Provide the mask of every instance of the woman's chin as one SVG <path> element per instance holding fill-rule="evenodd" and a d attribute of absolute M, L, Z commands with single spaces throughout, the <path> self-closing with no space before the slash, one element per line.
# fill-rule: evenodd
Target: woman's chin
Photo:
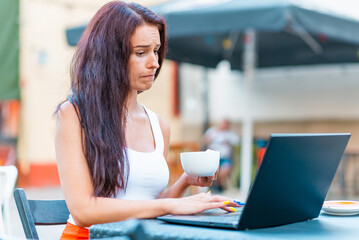
<path fill-rule="evenodd" d="M 147 81 L 149 82 L 142 82 L 142 84 L 138 84 L 135 86 L 131 86 L 132 89 L 137 91 L 140 92 L 141 92 L 151 89 L 153 85 L 153 82 L 151 81 Z"/>
<path fill-rule="evenodd" d="M 145 91 L 151 89 L 153 85 L 153 83 L 148 83 L 150 84 L 147 84 L 144 86 L 143 87 L 140 91 Z"/>

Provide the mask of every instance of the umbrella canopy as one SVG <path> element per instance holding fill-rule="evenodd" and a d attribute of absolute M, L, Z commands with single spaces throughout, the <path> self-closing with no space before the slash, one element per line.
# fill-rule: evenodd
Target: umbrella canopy
<path fill-rule="evenodd" d="M 257 57 L 256 67 L 265 67 L 333 63 L 358 62 L 359 30 L 359 22 L 354 19 L 310 9 L 287 0 L 255 0 L 251 1 L 239 0 L 199 1 L 175 1 L 152 7 L 153 11 L 165 17 L 168 25 L 169 45 L 168 58 L 180 62 L 185 62 L 214 68 L 223 59 L 230 61 L 232 69 L 243 69 L 243 51 L 246 39 L 245 30 L 254 29 L 257 33 L 256 47 Z"/>
<path fill-rule="evenodd" d="M 359 62 L 358 50 L 359 44 L 359 22 L 353 19 L 327 12 L 311 9 L 288 0 L 255 0 L 251 1 L 241 0 L 178 0 L 151 7 L 153 11 L 165 17 L 168 25 L 169 44 L 168 59 L 211 67 L 216 67 L 219 62 L 225 59 L 230 61 L 232 69 L 243 69 L 243 56 L 244 43 L 247 38 L 245 34 L 246 29 L 254 29 L 257 33 L 256 49 L 257 55 L 256 67 L 289 66 L 297 65 Z M 75 46 L 86 25 L 67 29 L 67 40 L 70 45 Z"/>

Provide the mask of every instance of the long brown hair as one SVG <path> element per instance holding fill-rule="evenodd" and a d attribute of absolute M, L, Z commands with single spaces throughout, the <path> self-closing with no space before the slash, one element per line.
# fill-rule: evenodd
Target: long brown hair
<path fill-rule="evenodd" d="M 71 68 L 71 87 L 72 93 L 69 97 L 77 112 L 81 126 L 83 148 L 92 179 L 94 190 L 94 196 L 114 197 L 120 190 L 126 191 L 129 169 L 127 157 L 124 129 L 125 123 L 124 119 L 127 111 L 125 103 L 130 91 L 129 74 L 129 68 L 128 64 L 131 51 L 130 38 L 138 26 L 145 24 L 153 24 L 157 26 L 160 34 L 161 46 L 159 53 L 159 65 L 161 66 L 165 56 L 166 46 L 166 24 L 163 18 L 158 16 L 148 9 L 138 4 L 115 1 L 106 4 L 97 12 L 88 25 L 77 45 L 77 49 L 74 55 Z M 160 73 L 160 67 L 156 72 L 155 78 Z"/>

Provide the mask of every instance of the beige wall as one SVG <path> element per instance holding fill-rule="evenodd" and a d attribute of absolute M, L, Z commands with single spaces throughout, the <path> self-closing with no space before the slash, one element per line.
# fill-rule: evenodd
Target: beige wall
<path fill-rule="evenodd" d="M 54 140 L 55 122 L 52 116 L 59 102 L 65 99 L 69 88 L 69 64 L 75 48 L 68 46 L 66 40 L 65 29 L 71 27 L 87 23 L 99 8 L 108 1 L 88 0 L 22 0 L 20 8 L 20 35 L 21 49 L 20 64 L 22 104 L 20 129 L 18 149 L 18 158 L 25 170 L 29 163 L 44 163 L 55 162 Z M 171 63 L 165 63 L 169 67 L 164 67 L 162 72 L 153 89 L 153 95 L 145 93 L 141 97 L 143 103 L 176 124 L 176 120 L 172 118 L 169 110 L 170 106 L 170 100 L 163 100 L 163 94 L 166 99 L 170 97 L 171 78 L 165 74 L 171 74 Z M 147 6 L 165 1 L 147 0 L 137 2 Z M 152 96 L 162 95 L 160 100 Z"/>
<path fill-rule="evenodd" d="M 324 120 L 320 121 L 286 121 L 264 122 L 254 122 L 254 138 L 256 139 L 260 138 L 264 139 L 268 139 L 271 133 L 351 133 L 352 135 L 350 141 L 349 141 L 347 150 L 354 150 L 357 152 L 359 148 L 359 121 L 357 120 L 337 121 Z M 200 141 L 202 134 L 201 130 L 202 126 L 198 124 L 193 125 L 185 125 L 182 132 L 183 140 L 188 141 Z M 240 137 L 241 131 L 241 122 L 232 122 L 232 128 Z"/>
<path fill-rule="evenodd" d="M 359 85 L 358 77 L 359 71 L 359 64 L 346 64 L 311 66 L 275 68 L 263 69 L 256 71 L 251 92 L 250 108 L 254 123 L 254 137 L 268 138 L 270 133 L 299 133 L 348 132 L 353 133 L 348 147 L 359 149 L 359 97 L 358 93 Z M 209 70 L 208 80 L 209 119 L 212 124 L 224 117 L 231 119 L 238 134 L 241 134 L 240 123 L 245 114 L 243 85 L 244 81 L 242 72 L 231 70 L 228 62 L 221 62 L 216 69 Z M 203 79 L 204 72 L 202 67 L 195 66 L 188 64 L 182 64 L 181 71 L 182 103 L 183 111 L 182 117 L 183 129 L 183 139 L 190 141 L 198 141 L 202 135 L 203 107 L 203 99 L 202 92 L 204 88 Z"/>
<path fill-rule="evenodd" d="M 69 64 L 74 48 L 68 46 L 66 41 L 65 28 L 87 23 L 101 5 L 109 1 L 100 0 L 21 0 L 20 36 L 21 46 L 21 73 L 22 101 L 21 125 L 18 149 L 19 149 L 19 160 L 25 168 L 30 163 L 47 163 L 55 162 L 54 140 L 55 122 L 52 116 L 58 103 L 66 97 L 69 87 Z M 198 119 L 202 119 L 200 110 L 189 113 L 184 112 L 181 117 L 174 116 L 172 111 L 173 97 L 173 62 L 165 61 L 161 74 L 150 91 L 142 93 L 139 98 L 142 103 L 165 118 L 171 124 L 171 142 L 190 141 L 199 141 L 202 133 L 202 126 Z M 313 121 L 309 119 L 301 121 L 274 121 L 268 120 L 255 122 L 254 133 L 256 137 L 268 137 L 271 132 L 349 132 L 353 133 L 350 146 L 359 147 L 359 127 L 358 120 L 329 120 Z M 212 101 L 218 105 L 213 105 L 216 110 L 211 112 L 211 121 L 217 121 L 217 117 L 212 113 L 227 109 L 225 104 L 219 105 L 221 98 L 231 100 L 227 90 L 224 97 L 213 96 Z M 189 76 L 189 81 L 193 89 L 186 93 L 192 93 L 192 98 L 202 96 L 197 91 L 201 91 L 201 86 L 195 91 L 193 86 L 199 85 L 200 75 L 196 81 L 196 72 L 191 70 Z M 184 93 L 182 103 L 184 108 L 192 103 L 183 101 L 191 100 Z M 146 6 L 165 1 L 147 1 L 138 1 Z M 234 127 L 240 135 L 240 119 L 236 119 Z M 213 89 L 217 90 L 222 88 L 214 87 Z M 191 122 L 186 121 L 186 115 Z M 232 82 L 238 83 L 237 79 Z"/>
<path fill-rule="evenodd" d="M 268 138 L 271 133 L 351 133 L 352 135 L 350 140 L 348 144 L 348 148 L 354 149 L 359 149 L 359 120 L 350 120 L 346 121 L 314 121 L 292 122 L 277 122 L 255 123 L 255 131 L 254 135 L 259 138 Z"/>

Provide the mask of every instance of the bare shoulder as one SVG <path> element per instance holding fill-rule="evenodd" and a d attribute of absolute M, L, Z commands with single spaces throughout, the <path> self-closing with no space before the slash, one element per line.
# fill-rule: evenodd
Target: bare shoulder
<path fill-rule="evenodd" d="M 56 120 L 59 121 L 69 119 L 69 118 L 72 119 L 75 117 L 77 118 L 77 116 L 75 108 L 69 101 L 66 101 L 60 105 L 59 109 L 56 114 Z"/>
<path fill-rule="evenodd" d="M 60 106 L 56 114 L 55 142 L 56 156 L 58 163 L 62 163 L 70 161 L 75 162 L 74 159 L 82 159 L 82 149 L 81 130 L 80 123 L 77 116 L 76 111 L 74 107 L 70 102 L 66 101 Z"/>
<path fill-rule="evenodd" d="M 56 122 L 57 128 L 69 127 L 72 128 L 74 127 L 78 128 L 79 126 L 79 120 L 74 106 L 68 101 L 66 101 L 60 105 L 59 109 L 56 114 Z"/>

